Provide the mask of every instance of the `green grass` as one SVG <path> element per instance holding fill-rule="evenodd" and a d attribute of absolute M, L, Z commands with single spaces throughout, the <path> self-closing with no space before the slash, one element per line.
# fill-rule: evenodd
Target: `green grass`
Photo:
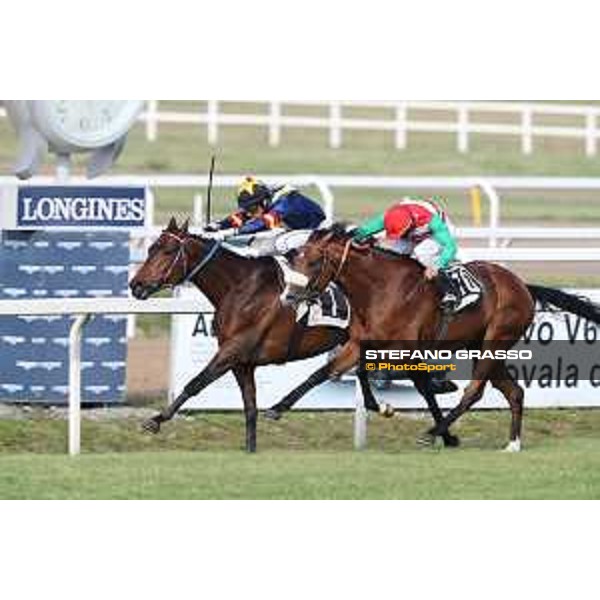
<path fill-rule="evenodd" d="M 73 459 L 59 456 L 23 455 L 0 456 L 0 498 L 9 499 L 388 499 L 600 499 L 600 442 L 593 440 L 574 440 L 551 447 L 535 448 L 519 456 L 490 451 L 470 450 L 395 454 L 312 451 L 267 451 L 252 457 L 233 451 L 114 454 L 88 455 Z"/>
<path fill-rule="evenodd" d="M 181 419 L 167 425 L 159 437 L 140 435 L 137 420 L 99 422 L 84 420 L 83 435 L 84 455 L 73 460 L 63 455 L 67 424 L 35 414 L 32 420 L 0 421 L 0 498 L 550 498 L 600 498 L 600 411 L 530 411 L 525 414 L 525 452 L 518 456 L 499 453 L 506 440 L 509 417 L 507 412 L 484 412 L 468 414 L 457 430 L 464 442 L 461 450 L 415 450 L 414 437 L 427 426 L 427 420 L 404 414 L 392 420 L 372 419 L 369 431 L 369 450 L 361 454 L 351 450 L 351 415 L 346 413 L 296 413 L 279 423 L 259 423 L 259 454 L 251 457 L 240 451 L 243 434 L 242 415 L 211 413 Z"/>

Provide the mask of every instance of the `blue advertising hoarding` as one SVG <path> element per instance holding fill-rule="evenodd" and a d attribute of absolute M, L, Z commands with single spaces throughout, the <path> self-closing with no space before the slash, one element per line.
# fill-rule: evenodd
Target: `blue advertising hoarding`
<path fill-rule="evenodd" d="M 25 186 L 16 187 L 3 195 L 0 212 L 4 212 L 3 229 L 0 233 L 0 299 L 97 297 L 126 296 L 128 291 L 130 252 L 129 229 L 145 226 L 147 213 L 145 187 L 59 186 Z M 68 396 L 68 339 L 73 317 L 15 315 L 0 318 L 0 401 L 66 404 Z M 82 398 L 84 403 L 106 404 L 124 400 L 126 371 L 126 316 L 97 316 L 85 327 L 82 348 Z"/>

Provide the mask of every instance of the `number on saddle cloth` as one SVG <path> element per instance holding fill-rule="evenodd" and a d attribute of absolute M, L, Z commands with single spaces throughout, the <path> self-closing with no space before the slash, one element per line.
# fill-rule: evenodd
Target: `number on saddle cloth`
<path fill-rule="evenodd" d="M 330 283 L 324 293 L 309 305 L 304 303 L 297 307 L 296 320 L 298 322 L 302 321 L 307 327 L 330 327 L 343 330 L 347 330 L 349 326 L 351 318 L 351 308 L 349 302 L 342 289 L 336 283 Z"/>
<path fill-rule="evenodd" d="M 459 295 L 459 301 L 455 312 L 458 312 L 479 302 L 483 294 L 484 289 L 482 284 L 472 272 L 465 265 L 457 264 L 448 268 L 446 272 L 449 278 L 453 281 L 455 289 Z"/>

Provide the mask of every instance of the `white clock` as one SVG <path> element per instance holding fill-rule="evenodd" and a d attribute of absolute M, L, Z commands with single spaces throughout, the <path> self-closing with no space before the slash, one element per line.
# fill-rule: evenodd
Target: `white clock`
<path fill-rule="evenodd" d="M 55 150 L 63 152 L 101 148 L 112 144 L 126 134 L 143 108 L 143 101 L 131 100 L 51 100 L 49 101 L 29 101 L 32 120 L 37 129 L 41 132 Z"/>
<path fill-rule="evenodd" d="M 136 100 L 32 100 L 5 101 L 6 109 L 19 137 L 20 147 L 14 171 L 19 178 L 26 179 L 36 173 L 40 166 L 45 152 L 49 149 L 67 161 L 70 154 L 77 152 L 92 152 L 87 169 L 88 177 L 94 177 L 107 171 L 114 162 L 123 148 L 127 133 L 144 107 L 144 101 Z"/>

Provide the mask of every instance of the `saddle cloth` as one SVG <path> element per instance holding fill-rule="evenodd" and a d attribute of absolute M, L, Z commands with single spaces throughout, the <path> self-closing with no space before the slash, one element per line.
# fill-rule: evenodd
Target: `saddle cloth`
<path fill-rule="evenodd" d="M 446 272 L 455 284 L 455 288 L 459 294 L 458 304 L 454 312 L 457 313 L 465 309 L 478 303 L 482 298 L 484 290 L 484 286 L 468 267 L 462 264 L 455 264 L 448 268 Z"/>
<path fill-rule="evenodd" d="M 346 330 L 350 324 L 351 312 L 350 304 L 341 288 L 336 284 L 330 283 L 324 293 L 319 297 L 317 301 L 310 304 L 303 303 L 298 306 L 296 313 L 296 321 L 306 320 L 306 327 L 326 326 Z"/>

